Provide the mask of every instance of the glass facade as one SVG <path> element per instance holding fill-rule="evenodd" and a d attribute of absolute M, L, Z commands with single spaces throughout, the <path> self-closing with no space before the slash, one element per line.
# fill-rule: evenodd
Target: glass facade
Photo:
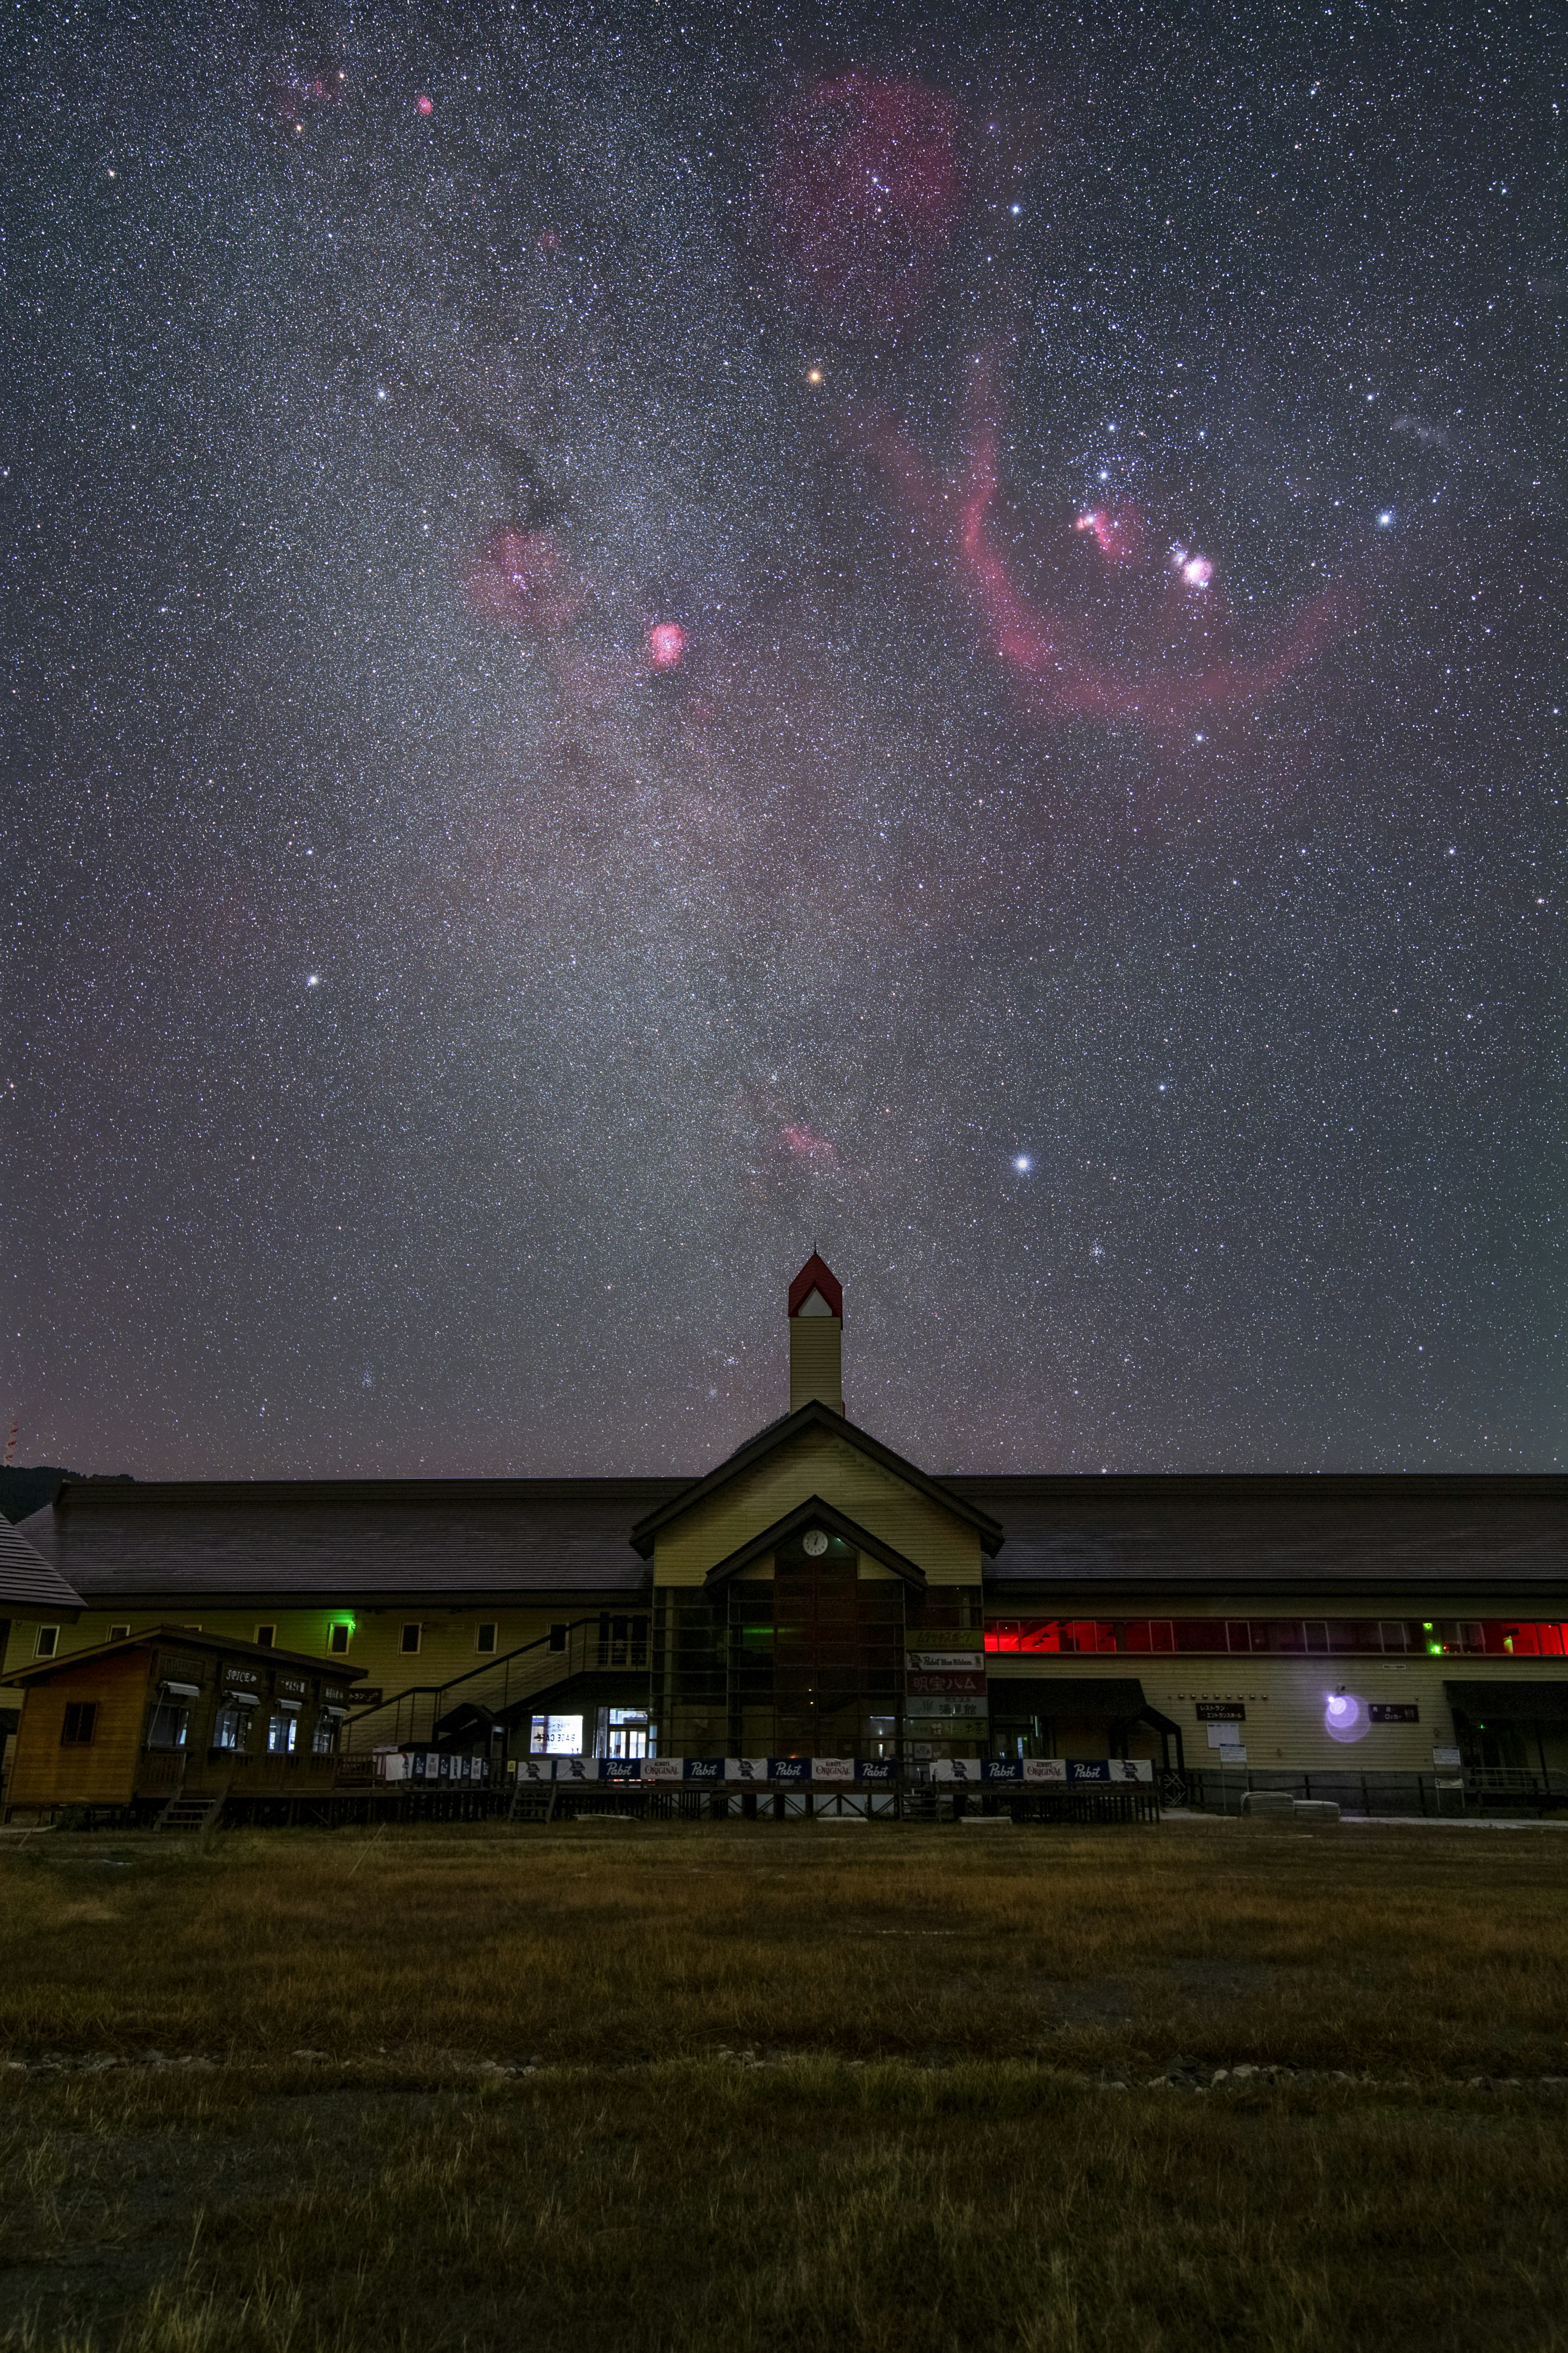
<path fill-rule="evenodd" d="M 736 1577 L 719 1589 L 661 1588 L 656 1592 L 652 1638 L 652 1686 L 659 1751 L 665 1755 L 887 1757 L 919 1744 L 921 1755 L 973 1754 L 984 1747 L 984 1698 L 952 1706 L 952 1723 L 931 1721 L 940 1704 L 906 1700 L 908 1652 L 968 1648 L 982 1669 L 980 1588 L 937 1588 L 920 1593 L 894 1576 L 865 1575 L 855 1546 L 821 1529 L 806 1532 L 774 1555 L 773 1577 Z"/>

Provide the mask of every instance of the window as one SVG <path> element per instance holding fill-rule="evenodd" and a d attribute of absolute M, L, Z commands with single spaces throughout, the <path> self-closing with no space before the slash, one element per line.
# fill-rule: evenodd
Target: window
<path fill-rule="evenodd" d="M 476 1649 L 480 1654 L 490 1654 L 496 1652 L 498 1630 L 496 1623 L 480 1623 L 477 1630 Z"/>
<path fill-rule="evenodd" d="M 329 1631 L 329 1652 L 335 1655 L 343 1655 L 348 1651 L 352 1628 L 346 1621 L 338 1621 L 331 1625 Z"/>
<path fill-rule="evenodd" d="M 257 1645 L 263 1648 L 275 1647 L 277 1629 L 274 1623 L 257 1625 L 255 1639 Z"/>
<path fill-rule="evenodd" d="M 531 1723 L 530 1753 L 576 1756 L 582 1753 L 584 1718 L 580 1715 L 533 1716 Z"/>
<path fill-rule="evenodd" d="M 232 1699 L 223 1703 L 218 1711 L 214 1728 L 213 1747 L 218 1751 L 239 1752 L 247 1748 L 249 1710 Z"/>
<path fill-rule="evenodd" d="M 324 1710 L 318 1715 L 312 1739 L 312 1754 L 317 1757 L 329 1757 L 336 1752 L 338 1742 L 337 1719 Z"/>
<path fill-rule="evenodd" d="M 35 1650 L 35 1657 L 44 1659 L 52 1657 L 57 1654 L 59 1631 L 58 1626 L 39 1626 L 37 1632 Z"/>
<path fill-rule="evenodd" d="M 185 1747 L 188 1724 L 188 1709 L 180 1700 L 163 1698 L 155 1703 L 149 1724 L 146 1744 L 149 1750 L 172 1751 Z"/>
<path fill-rule="evenodd" d="M 61 1737 L 61 1746 L 84 1746 L 92 1743 L 98 1708 L 96 1703 L 76 1702 L 66 1704 Z"/>
<path fill-rule="evenodd" d="M 420 1623 L 409 1622 L 402 1626 L 400 1648 L 403 1654 L 407 1655 L 418 1654 L 421 1647 L 422 1627 Z"/>
<path fill-rule="evenodd" d="M 109 1630 L 108 1640 L 112 1642 L 129 1639 L 131 1631 L 130 1624 L 112 1624 Z"/>
<path fill-rule="evenodd" d="M 565 1623 L 552 1623 L 549 1631 L 549 1646 L 552 1651 L 563 1651 L 567 1649 L 568 1627 Z"/>
<path fill-rule="evenodd" d="M 268 1750 L 269 1754 L 290 1756 L 295 1752 L 298 1730 L 298 1718 L 296 1714 L 276 1711 L 269 1717 L 268 1732 Z"/>

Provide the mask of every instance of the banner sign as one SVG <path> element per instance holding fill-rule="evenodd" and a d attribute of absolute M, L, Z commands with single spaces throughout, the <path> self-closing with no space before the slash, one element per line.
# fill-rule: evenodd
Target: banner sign
<path fill-rule="evenodd" d="M 959 1697 L 984 1699 L 988 1688 L 984 1667 L 946 1672 L 909 1672 L 906 1677 L 906 1691 L 910 1697 Z"/>
<path fill-rule="evenodd" d="M 898 1777 L 897 1760 L 814 1757 L 708 1758 L 649 1757 L 631 1759 L 557 1756 L 519 1757 L 514 1769 L 522 1783 L 629 1782 L 728 1787 L 807 1788 L 813 1786 L 892 1787 Z"/>
<path fill-rule="evenodd" d="M 384 1702 L 384 1693 L 381 1687 L 353 1686 L 348 1689 L 346 1696 L 348 1704 L 352 1707 L 380 1707 Z"/>
<path fill-rule="evenodd" d="M 481 1783 L 489 1779 L 489 1761 L 482 1757 L 450 1755 L 441 1752 L 405 1751 L 405 1774 L 401 1777 L 427 1783 Z"/>
<path fill-rule="evenodd" d="M 1199 1701 L 1194 1704 L 1196 1718 L 1200 1723 L 1240 1723 L 1246 1721 L 1246 1705 L 1241 1703 L 1212 1701 Z"/>
<path fill-rule="evenodd" d="M 1418 1704 L 1405 1704 L 1371 1703 L 1367 1711 L 1372 1724 L 1413 1724 L 1420 1722 Z"/>
<path fill-rule="evenodd" d="M 972 1650 L 906 1651 L 906 1672 L 910 1674 L 922 1673 L 965 1673 L 977 1672 L 984 1676 L 985 1670 L 984 1653 L 976 1648 Z"/>

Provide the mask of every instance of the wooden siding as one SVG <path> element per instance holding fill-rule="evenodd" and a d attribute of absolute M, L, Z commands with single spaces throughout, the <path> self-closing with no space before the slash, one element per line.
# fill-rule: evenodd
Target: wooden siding
<path fill-rule="evenodd" d="M 131 1800 L 142 1748 L 153 1656 L 144 1651 L 106 1659 L 31 1687 L 25 1694 L 6 1800 L 10 1806 L 33 1807 L 78 1803 L 121 1804 Z M 61 1734 L 68 1704 L 96 1703 L 99 1710 L 90 1744 L 62 1746 Z"/>
<path fill-rule="evenodd" d="M 700 1586 L 710 1568 L 816 1493 L 921 1567 L 931 1583 L 979 1585 L 983 1573 L 978 1532 L 827 1429 L 816 1429 L 760 1460 L 750 1472 L 738 1476 L 658 1534 L 655 1551 L 655 1583 L 658 1586 Z"/>

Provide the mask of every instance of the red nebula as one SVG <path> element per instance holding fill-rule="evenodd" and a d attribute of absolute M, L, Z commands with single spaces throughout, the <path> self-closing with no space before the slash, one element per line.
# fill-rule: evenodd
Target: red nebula
<path fill-rule="evenodd" d="M 416 111 L 421 117 L 429 118 L 434 112 L 433 101 L 427 94 L 422 92 L 417 95 L 415 102 Z"/>
<path fill-rule="evenodd" d="M 571 584 L 563 553 L 550 531 L 503 529 L 494 533 L 470 558 L 467 573 L 468 596 L 473 610 L 500 626 L 519 632 L 545 637 L 561 633 L 580 616 L 587 601 L 585 594 Z"/>
<path fill-rule="evenodd" d="M 780 121 L 773 165 L 766 183 L 766 236 L 770 253 L 782 258 L 799 287 L 839 333 L 896 335 L 909 327 L 959 218 L 963 195 L 960 110 L 950 99 L 923 84 L 852 73 L 812 82 Z"/>
<path fill-rule="evenodd" d="M 650 624 L 646 636 L 649 661 L 655 670 L 670 670 L 680 667 L 687 647 L 687 636 L 682 625 L 674 621 L 660 621 Z"/>
<path fill-rule="evenodd" d="M 1131 652 L 1121 650 L 1129 631 L 1119 630 L 1116 659 L 1098 654 L 1091 641 L 1098 624 L 1084 607 L 1049 602 L 1026 592 L 992 543 L 989 521 L 998 493 L 997 423 L 989 375 L 982 371 L 971 396 L 967 459 L 957 481 L 944 480 L 931 470 L 909 437 L 885 421 L 868 429 L 868 439 L 912 513 L 947 560 L 992 653 L 1015 678 L 1025 704 L 1037 716 L 1132 719 L 1159 729 L 1181 726 L 1197 715 L 1254 704 L 1316 654 L 1344 622 L 1342 600 L 1328 592 L 1298 607 L 1267 652 L 1244 651 L 1213 577 L 1210 558 L 1186 559 L 1178 575 L 1186 586 L 1205 589 L 1205 597 L 1181 596 L 1182 607 L 1206 607 L 1206 617 L 1187 628 L 1171 613 L 1130 615 Z M 1091 529 L 1101 544 L 1095 517 L 1074 526 Z"/>
<path fill-rule="evenodd" d="M 783 1141 L 794 1157 L 819 1166 L 836 1166 L 838 1157 L 836 1146 L 827 1139 L 816 1134 L 802 1122 L 784 1125 L 781 1132 Z"/>
<path fill-rule="evenodd" d="M 1099 550 L 1108 562 L 1118 566 L 1137 565 L 1143 560 L 1145 537 L 1142 517 L 1137 506 L 1121 503 L 1107 509 L 1097 509 L 1079 516 L 1075 528 L 1079 533 L 1090 533 Z"/>

